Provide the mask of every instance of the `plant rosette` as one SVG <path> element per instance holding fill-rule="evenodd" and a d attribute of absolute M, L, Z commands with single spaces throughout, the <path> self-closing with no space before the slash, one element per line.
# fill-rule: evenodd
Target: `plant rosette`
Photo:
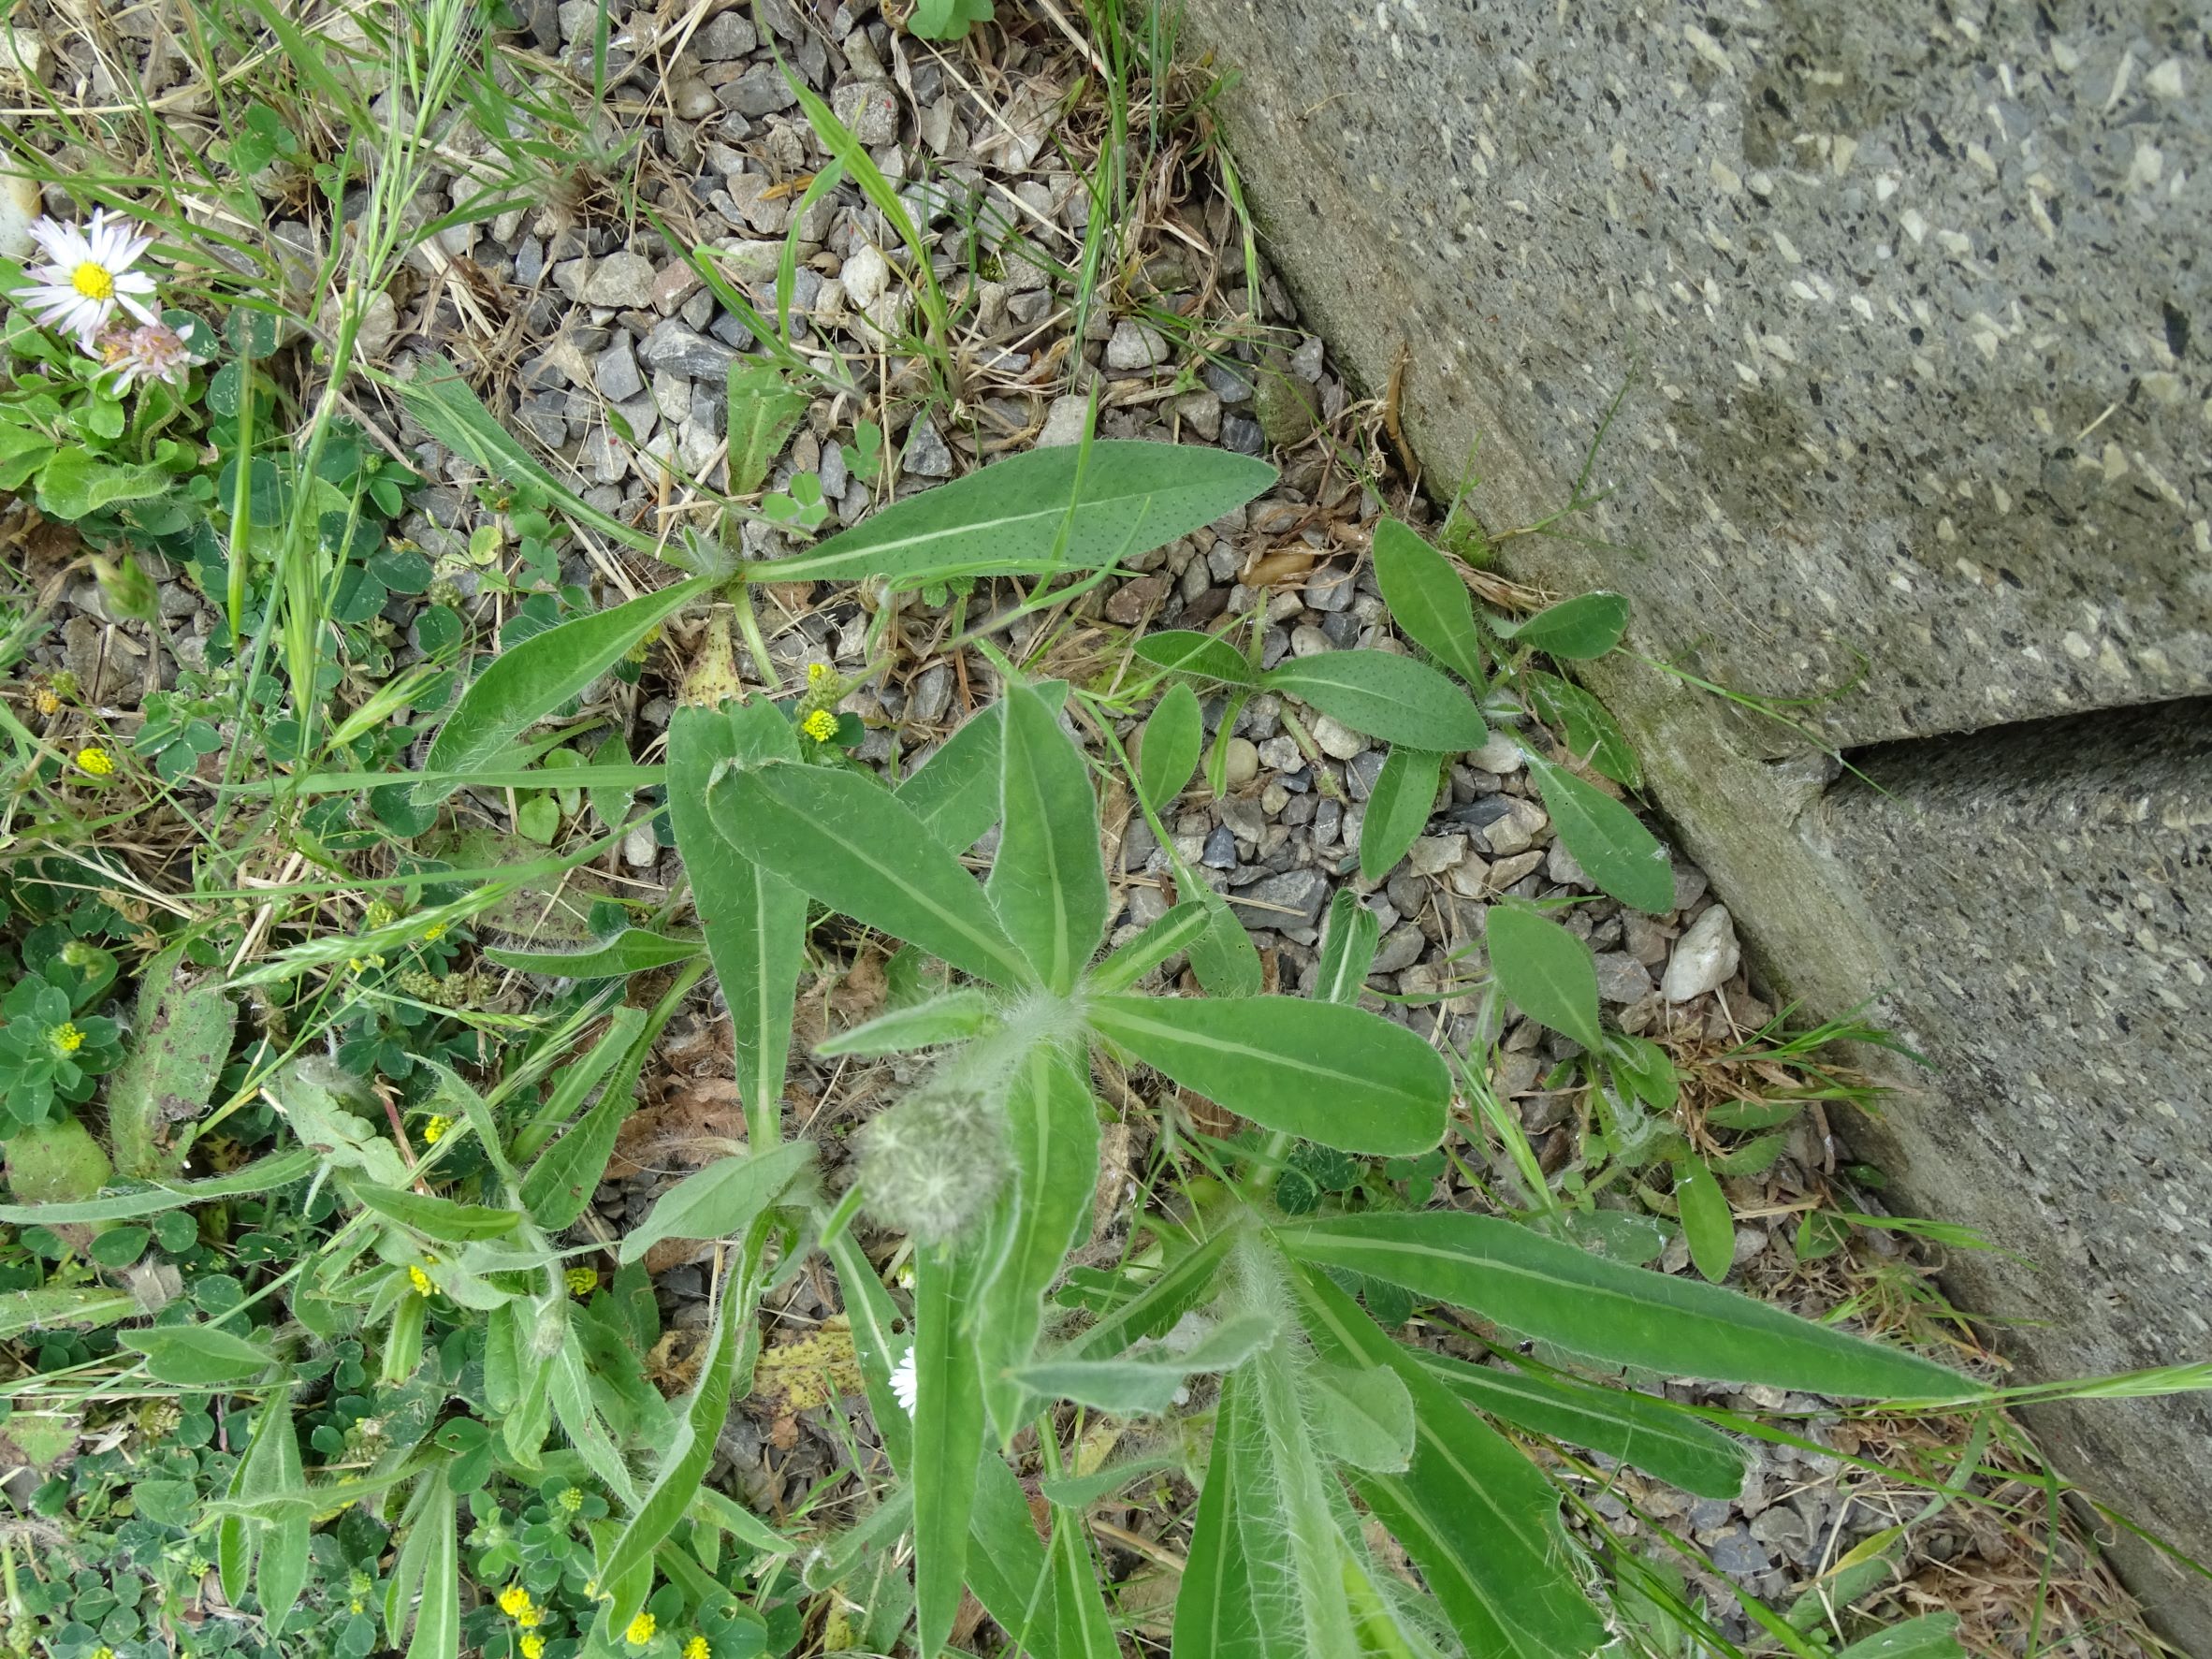
<path fill-rule="evenodd" d="M 120 1057 L 117 1022 L 102 1016 L 77 1016 L 67 993 L 35 975 L 19 982 L 0 1005 L 7 1023 L 0 1025 L 0 1096 L 4 1096 L 8 1117 L 18 1126 L 31 1128 L 52 1117 L 56 1102 L 78 1103 L 91 1096 L 95 1079 L 111 1069 Z"/>

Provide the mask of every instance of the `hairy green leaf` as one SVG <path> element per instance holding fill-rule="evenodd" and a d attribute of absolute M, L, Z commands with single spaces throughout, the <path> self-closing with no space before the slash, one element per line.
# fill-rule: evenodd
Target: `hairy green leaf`
<path fill-rule="evenodd" d="M 1185 791 L 1197 768 L 1204 740 L 1200 702 L 1187 684 L 1176 683 L 1162 695 L 1142 728 L 1137 770 L 1140 794 L 1155 812 L 1162 812 Z"/>
<path fill-rule="evenodd" d="M 428 1237 L 455 1244 L 501 1237 L 514 1231 L 523 1219 L 518 1211 L 464 1203 L 403 1188 L 384 1187 L 367 1181 L 353 1182 L 354 1196 L 364 1207 Z"/>
<path fill-rule="evenodd" d="M 1214 1438 L 1174 1613 L 1171 1651 L 1177 1659 L 1268 1659 L 1257 1615 L 1235 1478 L 1236 1451 L 1241 1442 L 1250 1442 L 1256 1428 L 1236 1375 L 1224 1379 L 1215 1414 Z M 1264 1457 L 1264 1445 L 1246 1453 L 1255 1458 Z"/>
<path fill-rule="evenodd" d="M 972 1322 L 981 1390 L 988 1420 L 1003 1444 L 1022 1427 L 1023 1385 L 1015 1374 L 1031 1357 L 1043 1323 L 1043 1299 L 1069 1252 L 1087 1235 L 1098 1178 L 1098 1113 L 1085 1070 L 1072 1053 L 1056 1044 L 1038 1044 L 1023 1056 L 1006 1105 L 1012 1182 L 993 1214 L 978 1256 L 991 1264 L 972 1294 Z"/>
<path fill-rule="evenodd" d="M 1059 727 L 1048 706 L 1026 686 L 1013 685 L 1003 699 L 1001 838 L 986 885 L 987 895 L 1007 934 L 1026 956 L 1038 981 L 1056 996 L 1070 994 L 1099 946 L 1107 921 L 1108 900 L 1096 800 L 1083 755 Z"/>
<path fill-rule="evenodd" d="M 168 1325 L 121 1333 L 122 1346 L 144 1356 L 147 1372 L 158 1380 L 186 1388 L 207 1390 L 259 1380 L 278 1360 L 269 1348 L 221 1328 L 204 1325 Z"/>
<path fill-rule="evenodd" d="M 1524 669 L 1518 680 L 1537 718 L 1564 731 L 1567 749 L 1592 769 L 1629 788 L 1641 788 L 1642 775 L 1634 750 L 1602 704 L 1583 688 L 1557 676 L 1534 669 Z"/>
<path fill-rule="evenodd" d="M 1071 1359 L 1056 1356 L 1023 1367 L 1017 1375 L 1029 1390 L 1049 1399 L 1072 1401 L 1117 1415 L 1156 1415 L 1166 1411 L 1189 1375 L 1232 1371 L 1275 1337 L 1275 1321 L 1262 1315 L 1243 1315 L 1221 1323 L 1185 1351 L 1130 1354 L 1105 1360 Z"/>
<path fill-rule="evenodd" d="M 1379 881 L 1394 868 L 1426 827 L 1436 803 L 1445 756 L 1437 752 L 1391 747 L 1374 784 L 1360 833 L 1359 849 L 1361 878 L 1370 882 Z"/>
<path fill-rule="evenodd" d="M 1492 970 L 1500 991 L 1525 1014 L 1595 1053 L 1603 1044 L 1595 968 L 1587 945 L 1561 926 L 1530 910 L 1508 904 L 1492 906 L 1486 915 L 1486 939 Z"/>
<path fill-rule="evenodd" d="M 1309 1333 L 1324 1361 L 1387 1368 L 1407 1392 L 1416 1433 L 1406 1472 L 1354 1474 L 1353 1485 L 1413 1558 L 1469 1652 L 1525 1659 L 1579 1659 L 1598 1651 L 1603 1626 L 1577 1584 L 1558 1525 L 1558 1495 L 1545 1476 L 1506 1439 L 1459 1404 L 1321 1273 L 1300 1273 L 1293 1276 Z"/>
<path fill-rule="evenodd" d="M 1379 918 L 1361 902 L 1358 895 L 1348 887 L 1340 890 L 1332 901 L 1321 938 L 1318 954 L 1320 975 L 1314 994 L 1318 1000 L 1356 1005 L 1379 944 Z"/>
<path fill-rule="evenodd" d="M 968 476 L 894 503 L 805 553 L 748 568 L 748 575 L 764 581 L 880 578 L 905 585 L 953 576 L 1089 570 L 1158 546 L 1211 522 L 1266 488 L 1276 477 L 1273 467 L 1217 448 L 1104 440 L 1091 444 L 1032 450 L 997 462 Z"/>
<path fill-rule="evenodd" d="M 1577 595 L 1521 621 L 1509 634 L 1516 642 L 1562 660 L 1586 660 L 1603 656 L 1618 644 L 1628 621 L 1629 603 L 1623 594 L 1601 590 Z"/>
<path fill-rule="evenodd" d="M 1376 579 L 1394 622 L 1406 635 L 1470 684 L 1479 687 L 1483 681 L 1481 644 L 1467 587 L 1453 564 L 1403 522 L 1386 517 L 1375 525 L 1372 550 Z"/>
<path fill-rule="evenodd" d="M 168 1125 L 200 1116 L 210 1103 L 210 1095 L 229 1055 L 236 1013 L 216 975 L 184 977 L 181 944 L 158 953 L 142 970 L 138 1006 L 138 1034 L 130 1053 L 109 1082 L 108 1116 L 116 1172 L 130 1178 L 171 1172 L 176 1157 L 166 1143 Z"/>
<path fill-rule="evenodd" d="M 810 397 L 790 386 L 781 369 L 768 361 L 740 357 L 732 360 L 727 372 L 728 489 L 732 495 L 749 495 L 759 489 L 810 404 Z"/>
<path fill-rule="evenodd" d="M 718 979 L 731 1014 L 740 1095 L 754 1141 L 766 1142 L 779 1132 L 798 979 L 804 962 L 807 912 L 806 895 L 783 878 L 744 855 L 717 827 L 707 799 L 715 766 L 758 756 L 795 757 L 795 742 L 786 719 L 764 699 L 739 707 L 679 707 L 672 719 L 668 736 L 669 817 Z"/>
<path fill-rule="evenodd" d="M 1088 984 L 1093 993 L 1103 994 L 1126 990 L 1179 952 L 1188 951 L 1214 924 L 1214 914 L 1201 902 L 1187 900 L 1178 904 L 1111 953 L 1089 976 Z"/>
<path fill-rule="evenodd" d="M 788 1142 L 747 1156 L 723 1157 L 684 1178 L 660 1195 L 644 1221 L 623 1237 L 617 1260 L 625 1266 L 643 1258 L 653 1244 L 670 1238 L 708 1241 L 725 1238 L 744 1229 L 764 1209 L 776 1202 L 810 1164 L 816 1150 L 810 1142 Z"/>
<path fill-rule="evenodd" d="M 847 1055 L 877 1056 L 960 1042 L 996 1026 L 997 1014 L 989 998 L 974 989 L 958 989 L 908 1007 L 896 1009 L 814 1046 L 815 1054 L 828 1058 Z"/>
<path fill-rule="evenodd" d="M 696 576 L 604 611 L 559 624 L 502 651 L 469 687 L 433 741 L 423 765 L 424 772 L 468 773 L 507 757 L 516 739 L 529 727 L 589 688 L 652 630 L 708 589 L 708 579 Z M 451 793 L 456 784 L 425 784 L 416 786 L 416 801 L 434 801 Z"/>
<path fill-rule="evenodd" d="M 1453 754 L 1481 747 L 1488 731 L 1473 700 L 1438 671 L 1408 657 L 1375 649 L 1357 649 L 1288 660 L 1259 677 L 1267 688 L 1297 698 L 1354 731 L 1410 749 Z"/>
<path fill-rule="evenodd" d="M 599 944 L 573 952 L 544 952 L 486 947 L 482 953 L 496 966 L 516 971 L 576 980 L 620 977 L 656 969 L 697 956 L 703 948 L 702 940 L 671 936 L 642 928 L 628 928 Z"/>
<path fill-rule="evenodd" d="M 923 1654 L 937 1655 L 948 1639 L 963 1589 L 978 1464 L 983 1449 L 984 1411 L 972 1345 L 960 1339 L 965 1274 L 939 1246 L 919 1251 L 916 1260 L 914 1364 L 916 1381 L 911 1481 L 913 1493 L 918 1644 Z"/>
<path fill-rule="evenodd" d="M 1303 1381 L 1313 1393 L 1316 1434 L 1323 1449 L 1339 1462 L 1370 1473 L 1403 1473 L 1409 1468 L 1415 1441 L 1414 1405 L 1405 1385 L 1389 1367 L 1367 1364 L 1337 1365 L 1324 1363 L 1309 1366 Z"/>
<path fill-rule="evenodd" d="M 1945 1398 L 1981 1392 L 1972 1380 L 1901 1349 L 1887 1347 L 1808 1321 L 1730 1290 L 1606 1260 L 1508 1221 L 1464 1213 L 1370 1213 L 1284 1227 L 1279 1235 L 1291 1255 L 1318 1265 L 1345 1268 L 1469 1309 L 1517 1332 L 1594 1359 L 1666 1374 L 1802 1390 L 1840 1398 Z"/>
<path fill-rule="evenodd" d="M 1665 914 L 1674 908 L 1674 881 L 1667 851 L 1628 808 L 1566 770 L 1524 749 L 1524 758 L 1561 841 L 1594 882 L 1611 896 L 1652 914 Z"/>
<path fill-rule="evenodd" d="M 1244 655 L 1226 640 L 1212 634 L 1185 630 L 1168 630 L 1151 633 L 1137 641 L 1134 649 L 1138 658 L 1163 671 L 1192 675 L 1234 685 L 1256 685 L 1257 677 Z"/>
<path fill-rule="evenodd" d="M 1744 1452 L 1724 1434 L 1665 1402 L 1649 1396 L 1560 1376 L 1547 1376 L 1475 1364 L 1427 1349 L 1414 1350 L 1423 1369 L 1459 1398 L 1519 1428 L 1623 1461 L 1696 1496 L 1733 1500 L 1741 1492 L 1747 1463 Z"/>
<path fill-rule="evenodd" d="M 616 1591 L 607 1609 L 611 1628 L 624 1630 L 641 1609 L 652 1578 L 637 1569 L 650 1564 L 657 1548 L 681 1520 L 712 1463 L 730 1405 L 742 1346 L 757 1343 L 751 1302 L 733 1310 L 731 1294 L 720 1305 L 700 1374 L 649 1491 L 599 1565 L 599 1578 Z"/>
<path fill-rule="evenodd" d="M 626 1008 L 614 1011 L 608 1030 L 582 1065 L 562 1077 L 553 1102 L 567 1115 L 602 1075 L 605 1081 L 599 1101 L 558 1141 L 541 1152 L 523 1177 L 520 1197 L 534 1223 L 547 1231 L 559 1231 L 575 1223 L 604 1172 L 619 1127 L 636 1105 L 632 1091 L 650 1047 L 645 1011 Z"/>
<path fill-rule="evenodd" d="M 773 763 L 747 770 L 727 772 L 708 790 L 710 816 L 722 834 L 747 856 L 837 910 L 910 942 L 968 973 L 1002 985 L 1025 984 L 1031 977 L 1027 964 L 1009 940 L 981 887 L 911 809 L 872 779 L 854 772 L 788 763 Z"/>
<path fill-rule="evenodd" d="M 157 1183 L 142 1190 L 69 1203 L 0 1205 L 0 1225 L 53 1227 L 68 1224 L 105 1222 L 146 1215 L 238 1195 L 271 1191 L 312 1174 L 318 1161 L 316 1152 L 303 1147 L 268 1156 L 227 1174 L 192 1182 Z"/>
<path fill-rule="evenodd" d="M 894 794 L 921 819 L 938 840 L 957 853 L 970 848 L 998 819 L 1001 796 L 1003 704 L 995 702 L 972 713 L 918 769 L 898 783 Z M 1065 681 L 1040 681 L 1031 688 L 1055 713 L 1065 703 L 1068 688 Z"/>
<path fill-rule="evenodd" d="M 1093 1028 L 1179 1083 L 1259 1124 L 1352 1152 L 1379 1156 L 1411 1155 L 1433 1148 L 1443 1135 L 1452 1084 L 1445 1062 L 1413 1032 L 1353 1007 L 1282 997 L 1196 999 L 1113 997 L 1096 999 L 1088 1008 Z"/>
<path fill-rule="evenodd" d="M 1729 1203 L 1711 1171 L 1693 1154 L 1684 1154 L 1674 1161 L 1676 1175 L 1674 1194 L 1693 1263 L 1703 1277 L 1715 1284 L 1724 1281 L 1734 1264 L 1735 1228 Z"/>

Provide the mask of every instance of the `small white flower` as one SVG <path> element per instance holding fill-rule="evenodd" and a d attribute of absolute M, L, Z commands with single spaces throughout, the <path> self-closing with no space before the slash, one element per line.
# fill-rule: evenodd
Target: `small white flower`
<path fill-rule="evenodd" d="M 916 1349 L 910 1346 L 889 1379 L 891 1389 L 902 1407 L 911 1417 L 915 1411 L 918 1393 L 918 1379 L 916 1362 Z"/>
<path fill-rule="evenodd" d="M 147 326 L 157 326 L 160 318 L 140 299 L 156 292 L 153 277 L 131 269 L 153 240 L 124 220 L 110 220 L 106 209 L 95 210 L 83 228 L 41 217 L 29 226 L 29 233 L 48 257 L 49 264 L 29 268 L 32 283 L 11 297 L 30 310 L 41 326 L 74 334 L 88 352 L 99 357 L 95 342 L 120 306 Z"/>

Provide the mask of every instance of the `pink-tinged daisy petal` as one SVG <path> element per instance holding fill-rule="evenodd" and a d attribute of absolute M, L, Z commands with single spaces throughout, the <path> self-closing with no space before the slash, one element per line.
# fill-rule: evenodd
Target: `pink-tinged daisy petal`
<path fill-rule="evenodd" d="M 150 326 L 158 326 L 160 322 L 159 315 L 130 294 L 119 289 L 115 297 L 117 302 L 143 324 Z"/>

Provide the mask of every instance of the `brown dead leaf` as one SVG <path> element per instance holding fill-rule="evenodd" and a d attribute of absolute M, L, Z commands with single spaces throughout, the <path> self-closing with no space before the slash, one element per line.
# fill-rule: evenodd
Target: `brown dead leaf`
<path fill-rule="evenodd" d="M 648 1173 L 687 1174 L 745 1144 L 747 1125 L 737 1084 L 727 1077 L 667 1079 L 661 1101 L 641 1108 L 621 1124 L 606 1171 L 608 1179 L 629 1179 Z"/>
<path fill-rule="evenodd" d="M 842 974 L 822 974 L 800 998 L 798 1014 L 808 1047 L 820 1042 L 831 1036 L 859 1026 L 880 1011 L 889 993 L 881 956 L 872 948 L 865 950 Z"/>
<path fill-rule="evenodd" d="M 698 1327 L 679 1327 L 665 1332 L 648 1355 L 644 1365 L 648 1376 L 664 1396 L 672 1398 L 689 1391 L 695 1384 L 704 1360 L 706 1329 Z"/>
<path fill-rule="evenodd" d="M 1312 549 L 1293 547 L 1273 550 L 1251 563 L 1241 578 L 1245 586 L 1257 589 L 1304 577 L 1315 566 L 1317 556 Z"/>

